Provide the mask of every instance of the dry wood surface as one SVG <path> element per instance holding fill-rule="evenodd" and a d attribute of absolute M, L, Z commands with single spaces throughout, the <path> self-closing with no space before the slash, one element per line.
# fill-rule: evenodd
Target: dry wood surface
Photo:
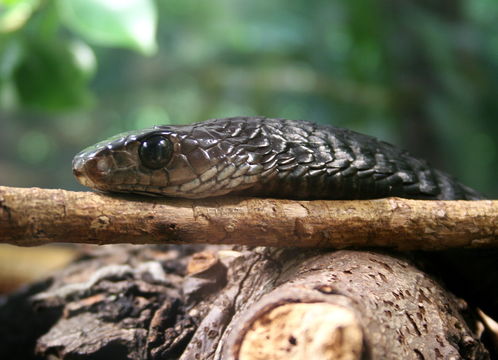
<path fill-rule="evenodd" d="M 437 250 L 455 248 L 498 248 L 498 200 L 466 201 L 434 201 L 393 198 L 370 200 L 340 201 L 296 201 L 276 199 L 242 198 L 216 198 L 197 200 L 143 197 L 33 188 L 0 187 L 0 242 L 24 246 L 38 245 L 53 242 L 108 244 L 118 243 L 153 244 L 192 244 L 197 243 L 277 246 L 318 247 L 344 248 L 349 247 L 384 247 L 405 250 Z"/>

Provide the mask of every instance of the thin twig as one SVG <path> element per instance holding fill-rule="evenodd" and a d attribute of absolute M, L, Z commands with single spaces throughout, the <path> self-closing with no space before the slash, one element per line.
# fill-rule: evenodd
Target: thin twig
<path fill-rule="evenodd" d="M 105 244 L 124 243 L 146 244 L 169 243 L 190 244 L 197 243 L 341 248 L 350 247 L 386 247 L 402 249 L 436 250 L 465 247 L 498 247 L 498 200 L 466 201 L 434 201 L 393 198 L 370 200 L 340 201 L 301 201 L 248 198 L 217 198 L 197 200 L 154 198 L 31 188 L 0 187 L 0 242 L 26 246 L 58 242 Z"/>

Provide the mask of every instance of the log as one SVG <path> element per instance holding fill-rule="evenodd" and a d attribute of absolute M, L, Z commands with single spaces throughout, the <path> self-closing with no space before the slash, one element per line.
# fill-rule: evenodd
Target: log
<path fill-rule="evenodd" d="M 454 248 L 498 248 L 498 200 L 468 201 L 433 201 L 392 198 L 372 200 L 340 201 L 300 201 L 248 198 L 216 198 L 197 200 L 154 198 L 33 188 L 0 187 L 0 242 L 24 246 L 38 245 L 54 242 L 105 244 L 122 243 L 149 244 L 235 244 L 253 246 L 348 248 L 346 247 L 382 247 L 403 250 L 438 250 Z"/>
<path fill-rule="evenodd" d="M 489 354 L 479 337 L 476 314 L 463 300 L 458 299 L 402 255 L 347 250 L 335 251 L 265 248 L 237 249 L 215 246 L 123 246 L 113 245 L 100 248 L 85 254 L 77 261 L 45 282 L 39 283 L 7 298 L 0 305 L 0 352 L 7 358 L 110 358 L 203 360 L 318 359 L 328 360 L 379 359 L 490 359 Z"/>

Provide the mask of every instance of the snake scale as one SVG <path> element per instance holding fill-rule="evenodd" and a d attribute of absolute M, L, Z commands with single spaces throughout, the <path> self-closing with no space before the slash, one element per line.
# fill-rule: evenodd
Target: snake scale
<path fill-rule="evenodd" d="M 81 151 L 73 160 L 73 172 L 82 184 L 102 191 L 138 193 L 152 195 L 193 198 L 202 198 L 227 194 L 242 194 L 247 196 L 272 197 L 295 199 L 367 199 L 394 196 L 419 199 L 464 199 L 471 200 L 483 198 L 479 193 L 459 183 L 450 176 L 429 166 L 424 160 L 418 159 L 386 142 L 346 129 L 300 121 L 259 117 L 233 117 L 180 126 L 158 126 L 149 129 L 121 134 Z"/>
<path fill-rule="evenodd" d="M 295 199 L 367 199 L 394 196 L 417 199 L 450 200 L 462 199 L 475 200 L 484 198 L 479 193 L 459 183 L 449 175 L 432 168 L 423 160 L 413 157 L 405 151 L 372 137 L 344 129 L 301 121 L 260 117 L 234 117 L 222 119 L 215 119 L 184 126 L 158 126 L 148 129 L 121 134 L 90 147 L 77 154 L 73 161 L 73 171 L 78 180 L 84 185 L 103 191 L 190 198 L 201 198 L 228 194 Z M 443 254 L 427 254 L 423 256 L 450 288 L 498 319 L 498 276 L 496 269 L 497 251 L 457 249 Z"/>

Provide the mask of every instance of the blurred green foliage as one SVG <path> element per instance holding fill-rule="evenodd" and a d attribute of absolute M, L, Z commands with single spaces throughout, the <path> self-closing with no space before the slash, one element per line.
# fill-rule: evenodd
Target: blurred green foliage
<path fill-rule="evenodd" d="M 0 0 L 0 173 L 0 184 L 78 188 L 70 174 L 70 161 L 75 152 L 88 145 L 118 132 L 160 123 L 188 123 L 214 117 L 242 115 L 261 115 L 301 119 L 347 127 L 394 142 L 460 178 L 464 182 L 494 197 L 498 196 L 498 5 L 495 0 L 455 0 L 404 2 L 388 0 L 245 1 L 241 0 L 165 0 L 156 2 L 141 0 Z"/>
<path fill-rule="evenodd" d="M 146 54 L 152 54 L 156 48 L 155 35 L 157 16 L 155 5 L 151 0 L 69 0 L 54 0 L 50 1 L 32 0 L 1 0 L 0 5 L 0 69 L 0 104 L 4 107 L 19 105 L 45 110 L 68 110 L 89 104 L 91 100 L 88 84 L 89 79 L 95 72 L 96 60 L 93 51 L 82 39 L 91 43 L 109 46 L 120 46 L 140 51 Z"/>

